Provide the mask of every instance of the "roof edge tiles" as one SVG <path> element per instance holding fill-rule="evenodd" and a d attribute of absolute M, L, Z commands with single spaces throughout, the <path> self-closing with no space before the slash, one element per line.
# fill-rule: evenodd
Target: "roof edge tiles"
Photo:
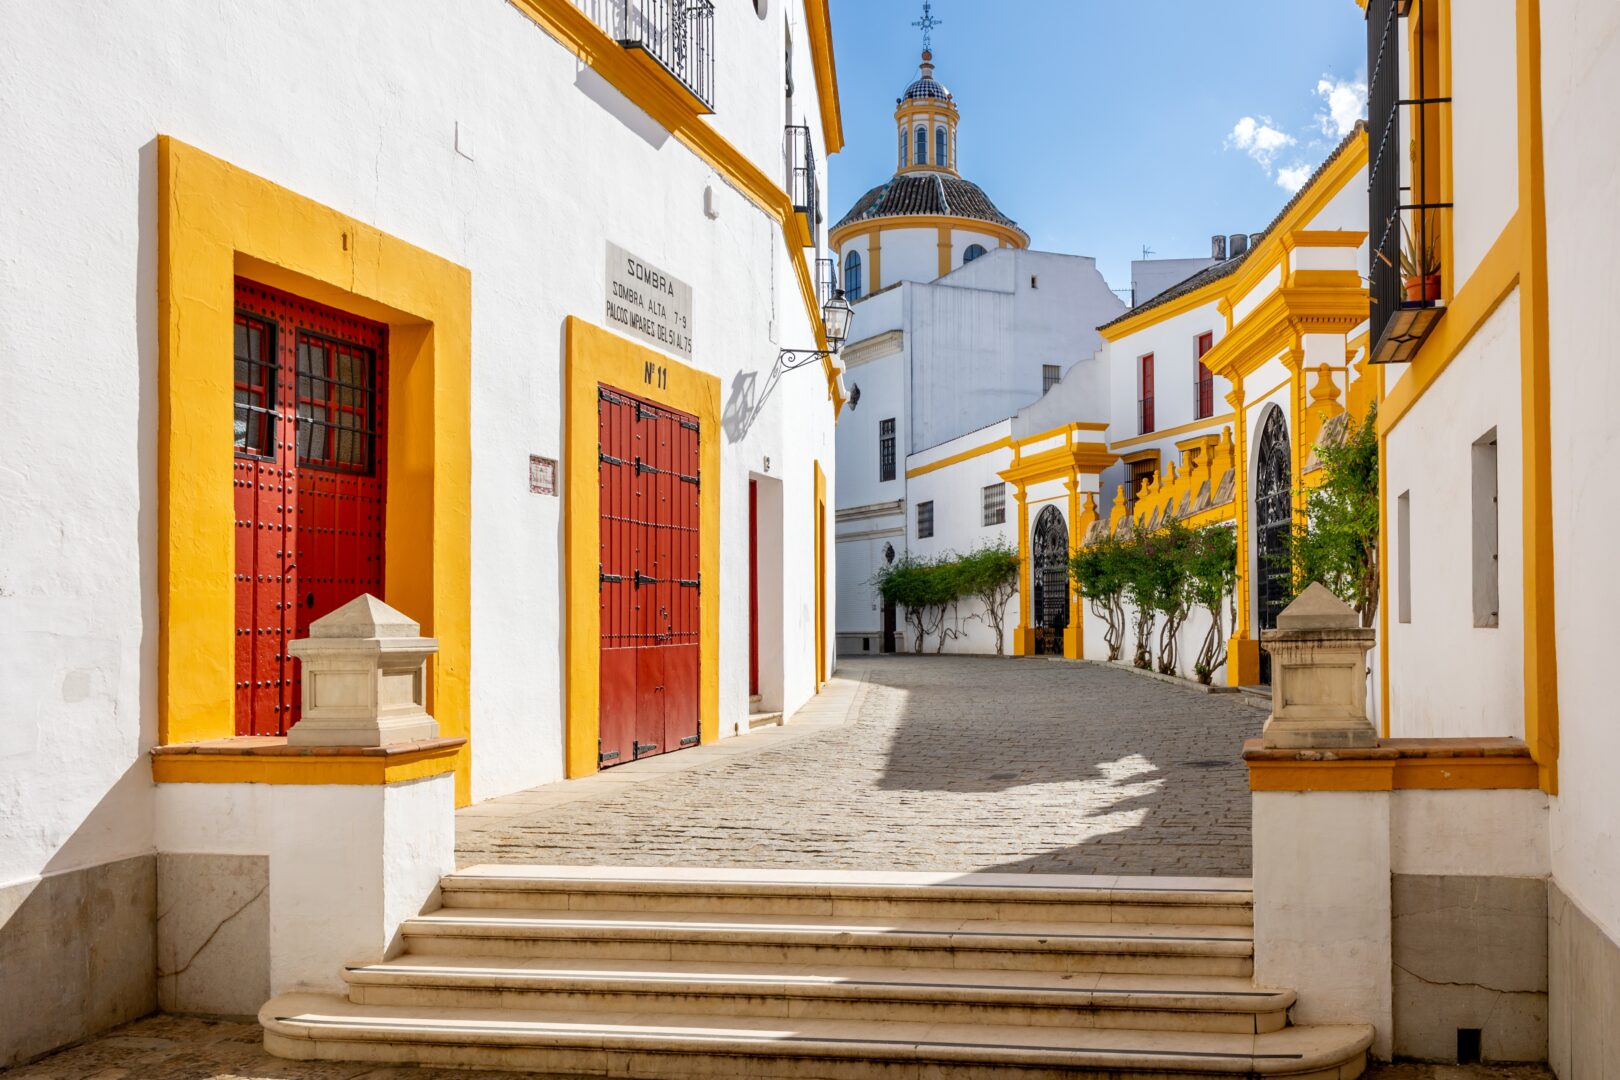
<path fill-rule="evenodd" d="M 1358 120 L 1352 129 L 1284 205 L 1264 229 L 1249 235 L 1249 247 L 1243 254 L 1203 269 L 1098 327 L 1103 330 L 1176 300 L 1235 273 L 1251 258 L 1262 244 L 1334 162 L 1338 160 L 1367 129 L 1366 121 Z"/>

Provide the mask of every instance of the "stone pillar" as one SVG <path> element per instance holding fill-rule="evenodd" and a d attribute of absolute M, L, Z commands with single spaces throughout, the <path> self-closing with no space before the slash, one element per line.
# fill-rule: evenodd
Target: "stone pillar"
<path fill-rule="evenodd" d="M 439 649 L 435 639 L 420 637 L 419 624 L 366 593 L 309 625 L 309 637 L 288 643 L 288 652 L 302 661 L 301 719 L 287 734 L 289 746 L 372 747 L 437 739 L 439 726 L 425 710 L 426 660 Z"/>
<path fill-rule="evenodd" d="M 1374 643 L 1375 630 L 1361 627 L 1356 612 L 1319 583 L 1313 583 L 1279 615 L 1277 628 L 1262 633 L 1262 645 L 1272 657 L 1272 710 L 1262 733 L 1266 748 L 1301 749 L 1366 748 L 1377 745 L 1377 735 L 1366 713 L 1366 655 Z"/>

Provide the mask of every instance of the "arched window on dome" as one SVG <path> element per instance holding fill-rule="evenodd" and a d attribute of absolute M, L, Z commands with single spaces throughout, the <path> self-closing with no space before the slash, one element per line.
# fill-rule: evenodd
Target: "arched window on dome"
<path fill-rule="evenodd" d="M 861 299 L 863 295 L 862 262 L 859 252 L 852 250 L 847 254 L 844 264 L 844 278 L 843 291 L 846 299 L 853 301 Z"/>
<path fill-rule="evenodd" d="M 976 243 L 966 247 L 963 256 L 963 266 L 987 254 L 985 247 Z"/>
<path fill-rule="evenodd" d="M 947 128 L 942 125 L 936 128 L 935 137 L 935 163 L 940 166 L 945 167 L 949 164 L 947 149 Z"/>
<path fill-rule="evenodd" d="M 902 128 L 899 133 L 899 164 L 901 168 L 905 168 L 908 164 L 908 135 L 906 130 Z"/>
<path fill-rule="evenodd" d="M 919 126 L 916 130 L 916 139 L 915 164 L 924 165 L 928 163 L 928 149 L 927 128 Z"/>

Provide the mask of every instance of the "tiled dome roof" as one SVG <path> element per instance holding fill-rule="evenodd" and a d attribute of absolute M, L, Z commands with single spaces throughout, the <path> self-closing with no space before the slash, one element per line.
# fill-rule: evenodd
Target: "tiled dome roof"
<path fill-rule="evenodd" d="M 906 90 L 904 94 L 904 100 L 933 99 L 948 101 L 952 100 L 952 95 L 946 87 L 929 76 L 924 76 L 913 82 Z"/>
<path fill-rule="evenodd" d="M 981 220 L 1015 228 L 1017 223 L 999 211 L 980 187 L 962 178 L 938 173 L 913 173 L 898 175 L 863 195 L 835 228 L 856 222 L 880 218 L 922 215 L 936 215 Z"/>

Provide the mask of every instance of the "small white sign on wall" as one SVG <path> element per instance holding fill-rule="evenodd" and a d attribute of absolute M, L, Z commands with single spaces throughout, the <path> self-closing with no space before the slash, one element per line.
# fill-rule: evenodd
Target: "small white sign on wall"
<path fill-rule="evenodd" d="M 653 345 L 690 360 L 692 356 L 692 322 L 693 294 L 691 286 L 610 242 L 606 246 L 606 318 Z"/>
<path fill-rule="evenodd" d="M 553 459 L 531 455 L 529 461 L 529 485 L 532 493 L 546 495 L 556 495 L 556 468 L 557 462 Z"/>

